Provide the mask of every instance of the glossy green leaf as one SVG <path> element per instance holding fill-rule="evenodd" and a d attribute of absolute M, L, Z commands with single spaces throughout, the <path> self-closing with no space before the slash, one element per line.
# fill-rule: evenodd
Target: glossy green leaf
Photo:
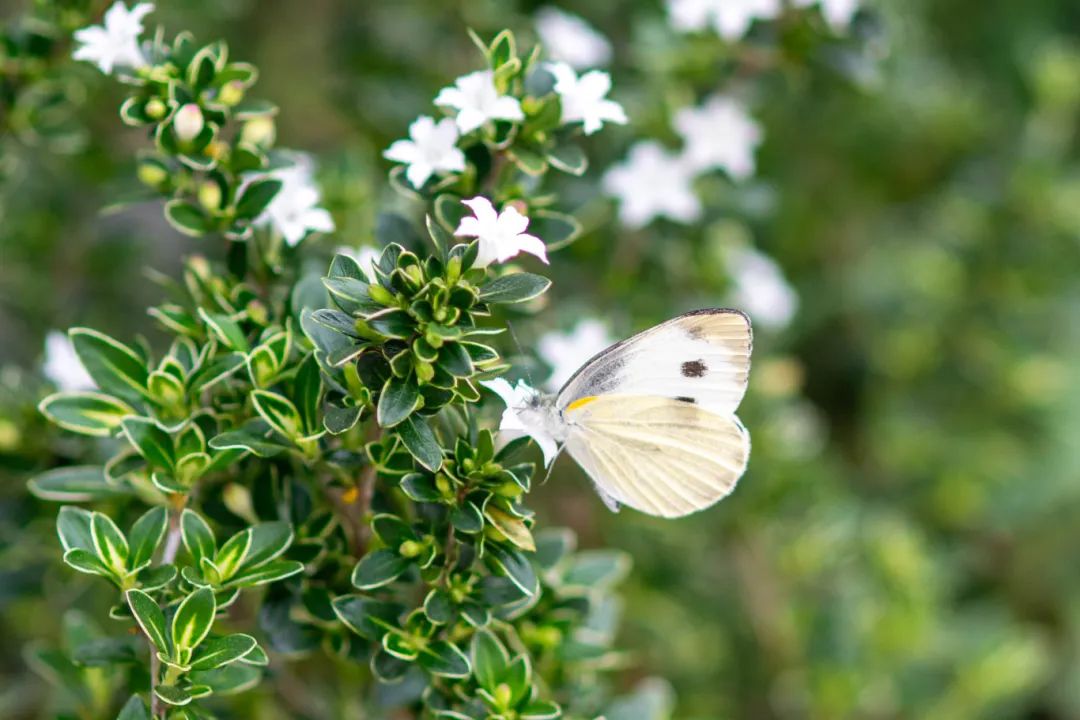
<path fill-rule="evenodd" d="M 130 552 L 128 542 L 123 533 L 109 517 L 102 513 L 94 512 L 91 519 L 91 534 L 96 554 L 103 564 L 121 576 L 126 572 Z"/>
<path fill-rule="evenodd" d="M 42 400 L 38 409 L 53 422 L 64 429 L 87 435 L 107 437 L 119 426 L 124 418 L 135 415 L 135 410 L 127 404 L 111 396 L 100 393 L 79 391 L 57 393 L 49 396 Z"/>
<path fill-rule="evenodd" d="M 542 294 L 550 287 L 551 281 L 545 277 L 528 273 L 516 273 L 502 276 L 480 287 L 480 300 L 487 303 L 500 304 L 518 303 L 530 300 Z"/>
<path fill-rule="evenodd" d="M 36 476 L 28 482 L 28 488 L 32 494 L 41 499 L 60 502 L 86 502 L 106 500 L 124 496 L 130 493 L 126 488 L 109 483 L 101 466 L 88 465 L 56 468 Z"/>
<path fill-rule="evenodd" d="M 216 543 L 213 532 L 207 523 L 193 510 L 186 508 L 182 511 L 181 520 L 181 526 L 182 540 L 185 547 L 191 555 L 197 566 L 202 558 L 213 558 L 216 552 Z"/>
<path fill-rule="evenodd" d="M 169 655 L 170 647 L 166 632 L 166 620 L 163 612 L 157 602 L 144 591 L 137 589 L 127 590 L 126 599 L 133 614 L 140 627 L 157 649 Z"/>
<path fill-rule="evenodd" d="M 166 531 L 168 522 L 168 512 L 165 507 L 159 506 L 149 510 L 134 523 L 128 535 L 128 540 L 130 547 L 130 553 L 128 568 L 132 571 L 140 570 L 150 562 Z"/>
<path fill-rule="evenodd" d="M 257 643 L 254 637 L 240 633 L 211 639 L 201 645 L 193 656 L 190 665 L 192 671 L 198 671 L 215 669 L 237 661 L 244 657 L 256 647 Z"/>
<path fill-rule="evenodd" d="M 385 548 L 365 555 L 356 566 L 352 575 L 352 584 L 361 590 L 370 590 L 391 583 L 409 568 L 410 561 Z"/>
<path fill-rule="evenodd" d="M 441 467 L 443 459 L 442 450 L 434 433 L 426 421 L 416 415 L 411 415 L 397 426 L 397 432 L 406 448 L 415 459 L 428 470 L 435 472 Z"/>
<path fill-rule="evenodd" d="M 117 340 L 97 331 L 86 328 L 73 328 L 69 333 L 73 347 L 86 369 L 99 388 L 104 392 L 129 401 L 137 402 L 146 397 L 149 371 L 145 362 L 135 351 Z"/>
<path fill-rule="evenodd" d="M 192 649 L 199 645 L 209 632 L 213 623 L 216 607 L 214 592 L 209 588 L 199 588 L 186 597 L 177 609 L 172 621 L 171 636 L 175 652 Z"/>
<path fill-rule="evenodd" d="M 383 387 L 377 409 L 377 421 L 379 425 L 385 428 L 393 427 L 401 423 L 419 407 L 421 400 L 419 389 L 409 378 L 403 378 L 391 377 Z"/>

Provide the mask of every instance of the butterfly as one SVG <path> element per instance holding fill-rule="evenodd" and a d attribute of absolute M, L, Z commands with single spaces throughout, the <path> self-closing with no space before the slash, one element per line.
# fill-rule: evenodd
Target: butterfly
<path fill-rule="evenodd" d="M 622 504 L 654 516 L 679 517 L 707 508 L 730 493 L 748 465 L 750 434 L 734 414 L 747 388 L 752 342 L 751 320 L 742 312 L 730 309 L 705 309 L 683 314 L 610 346 L 587 361 L 556 394 L 543 394 L 520 381 L 515 388 L 502 378 L 481 383 L 499 395 L 507 405 L 500 429 L 526 432 L 540 446 L 547 466 L 565 449 L 591 479 L 602 500 L 615 512 Z"/>

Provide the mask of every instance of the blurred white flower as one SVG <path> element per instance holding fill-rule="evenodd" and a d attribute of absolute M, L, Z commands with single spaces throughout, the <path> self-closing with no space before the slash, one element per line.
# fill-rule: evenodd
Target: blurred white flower
<path fill-rule="evenodd" d="M 646 141 L 635 144 L 624 161 L 610 168 L 605 174 L 602 181 L 604 192 L 619 199 L 619 220 L 628 227 L 641 227 L 660 215 L 682 223 L 690 223 L 700 218 L 703 209 L 693 189 L 694 171 L 683 159 L 667 151 L 656 141 Z"/>
<path fill-rule="evenodd" d="M 781 329 L 789 324 L 798 309 L 799 303 L 798 295 L 786 280 L 780 267 L 767 255 L 748 247 L 736 247 L 729 250 L 726 256 L 728 271 L 734 285 L 731 299 L 733 304 L 747 313 L 755 323 L 770 329 Z"/>
<path fill-rule="evenodd" d="M 46 335 L 45 348 L 45 356 L 42 370 L 45 376 L 61 391 L 74 391 L 94 389 L 96 385 L 76 353 L 68 336 L 64 333 L 57 331 L 51 331 Z"/>
<path fill-rule="evenodd" d="M 321 201 L 321 195 L 314 177 L 314 165 L 310 156 L 295 152 L 293 165 L 270 172 L 269 177 L 280 180 L 282 186 L 256 223 L 272 225 L 282 236 L 288 245 L 295 246 L 311 231 L 328 233 L 334 231 L 335 227 L 332 217 L 327 210 L 318 206 Z"/>
<path fill-rule="evenodd" d="M 489 381 L 480 381 L 481 385 L 496 393 L 506 406 L 501 419 L 499 431 L 513 433 L 522 432 L 528 435 L 535 441 L 542 451 L 545 466 L 549 466 L 558 453 L 558 440 L 553 430 L 543 419 L 548 416 L 541 407 L 541 393 L 520 379 L 514 387 L 502 377 Z"/>
<path fill-rule="evenodd" d="M 538 352 L 543 361 L 552 369 L 552 371 L 544 386 L 553 392 L 559 390 L 584 363 L 609 346 L 614 342 L 605 323 L 595 318 L 587 318 L 579 321 L 571 332 L 549 332 L 541 337 L 538 344 Z"/>
<path fill-rule="evenodd" d="M 335 252 L 353 258 L 369 281 L 374 282 L 376 278 L 374 267 L 380 256 L 380 250 L 369 246 L 358 248 L 350 246 L 339 246 Z"/>
<path fill-rule="evenodd" d="M 684 108 L 675 113 L 674 124 L 684 143 L 683 157 L 690 166 L 699 171 L 714 168 L 724 169 L 734 180 L 743 180 L 752 175 L 755 169 L 754 154 L 764 135 L 759 125 L 749 114 L 740 101 L 727 96 L 713 96 L 698 108 Z"/>
<path fill-rule="evenodd" d="M 529 218 L 523 215 L 513 206 L 506 207 L 501 213 L 497 213 L 490 201 L 486 198 L 480 196 L 461 201 L 473 211 L 474 217 L 463 217 L 455 232 L 457 236 L 475 237 L 479 239 L 479 249 L 475 267 L 485 267 L 493 262 L 504 262 L 522 252 L 532 254 L 547 263 L 546 249 L 542 240 L 525 232 L 529 223 Z"/>
<path fill-rule="evenodd" d="M 536 16 L 536 29 L 542 44 L 550 59 L 567 63 L 575 69 L 584 69 L 606 65 L 611 59 L 612 49 L 609 41 L 580 17 L 552 6 L 547 6 L 540 9 Z"/>
<path fill-rule="evenodd" d="M 409 139 L 395 141 L 382 155 L 390 161 L 407 164 L 406 177 L 412 186 L 418 189 L 435 173 L 460 172 L 465 171 L 465 158 L 463 153 L 456 145 L 459 135 L 458 129 L 453 119 L 445 118 L 436 123 L 430 116 L 420 116 L 409 127 Z"/>
<path fill-rule="evenodd" d="M 195 139 L 203 130 L 205 123 L 204 116 L 197 103 L 187 103 L 178 109 L 173 119 L 173 125 L 176 136 L 181 142 L 188 142 Z"/>
<path fill-rule="evenodd" d="M 605 97 L 611 88 L 611 81 L 608 72 L 596 70 L 587 72 L 579 78 L 573 68 L 563 62 L 546 64 L 556 81 L 553 89 L 559 95 L 562 107 L 562 123 L 567 124 L 582 121 L 585 134 L 590 135 L 600 129 L 604 122 L 623 124 L 628 122 L 625 112 L 620 104 Z"/>
<path fill-rule="evenodd" d="M 525 119 L 518 100 L 512 97 L 499 94 L 494 82 L 494 73 L 490 70 L 471 72 L 457 79 L 454 86 L 442 89 L 435 100 L 435 105 L 451 107 L 458 111 L 455 120 L 461 133 L 466 134 L 480 127 L 491 120 L 506 120 L 519 121 Z"/>
<path fill-rule="evenodd" d="M 721 37 L 732 41 L 742 37 L 755 19 L 768 19 L 777 16 L 782 8 L 780 0 L 668 0 L 667 4 L 670 22 L 675 29 L 684 32 L 695 32 L 704 30 L 711 26 Z"/>
<path fill-rule="evenodd" d="M 850 24 L 860 5 L 860 0 L 792 0 L 793 4 L 800 7 L 807 7 L 820 2 L 822 15 L 834 30 L 839 31 L 846 29 Z"/>
<path fill-rule="evenodd" d="M 78 44 L 72 56 L 75 60 L 88 61 L 98 66 L 103 73 L 111 74 L 116 67 L 137 68 L 145 66 L 147 62 L 139 47 L 139 37 L 143 30 L 142 19 L 155 9 L 152 3 L 139 3 L 129 11 L 124 3 L 118 0 L 105 12 L 102 26 L 90 26 L 75 31 L 73 37 Z"/>

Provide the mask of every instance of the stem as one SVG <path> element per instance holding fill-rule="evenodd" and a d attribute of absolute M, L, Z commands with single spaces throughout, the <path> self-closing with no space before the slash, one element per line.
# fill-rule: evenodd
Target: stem
<path fill-rule="evenodd" d="M 175 508 L 169 510 L 169 521 L 165 544 L 161 560 L 161 564 L 170 564 L 174 562 L 179 549 L 181 538 L 180 511 Z M 148 636 L 146 637 L 150 650 L 150 690 L 151 712 L 152 717 L 157 718 L 164 717 L 165 709 L 162 702 L 155 693 L 161 670 L 161 662 L 158 657 L 156 648 Z"/>

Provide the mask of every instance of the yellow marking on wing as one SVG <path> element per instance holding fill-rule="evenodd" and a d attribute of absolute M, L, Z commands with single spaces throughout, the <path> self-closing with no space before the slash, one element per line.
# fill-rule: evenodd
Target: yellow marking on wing
<path fill-rule="evenodd" d="M 598 396 L 587 396 L 578 399 L 569 404 L 566 409 L 569 411 L 580 408 L 598 399 Z"/>

